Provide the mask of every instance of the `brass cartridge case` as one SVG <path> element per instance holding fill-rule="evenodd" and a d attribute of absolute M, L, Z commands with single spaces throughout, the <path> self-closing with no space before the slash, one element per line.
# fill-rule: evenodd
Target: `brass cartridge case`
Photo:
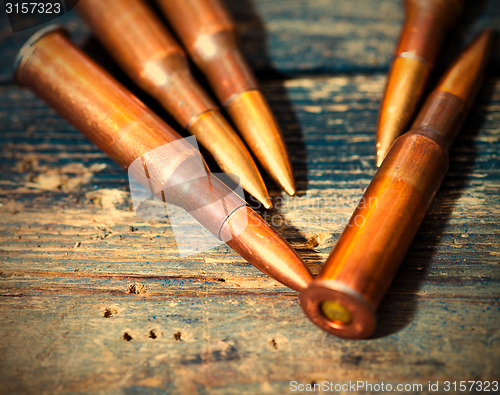
<path fill-rule="evenodd" d="M 314 323 L 326 331 L 341 337 L 355 339 L 368 337 L 375 328 L 375 311 L 381 301 L 408 249 L 446 173 L 449 161 L 448 157 L 450 146 L 461 126 L 470 105 L 477 92 L 487 61 L 491 39 L 491 31 L 486 31 L 473 42 L 450 68 L 435 91 L 430 95 L 410 130 L 395 141 L 389 153 L 373 179 L 321 271 L 314 281 L 301 295 L 301 303 L 305 312 Z"/>
<path fill-rule="evenodd" d="M 404 4 L 405 14 L 405 20 L 394 55 L 378 117 L 378 125 L 376 139 L 376 146 L 377 166 L 380 166 L 394 140 L 408 127 L 423 96 L 426 85 L 438 55 L 447 33 L 451 27 L 459 18 L 463 5 L 463 0 L 406 0 Z"/>
<path fill-rule="evenodd" d="M 158 197 L 185 209 L 209 231 L 221 240 L 228 241 L 233 248 L 256 267 L 295 290 L 304 289 L 312 279 L 310 272 L 289 244 L 259 216 L 246 206 L 244 201 L 210 173 L 201 159 L 199 151 L 189 144 L 115 80 L 71 43 L 61 29 L 45 28 L 34 35 L 20 51 L 16 64 L 16 80 L 31 89 L 43 99 L 113 160 L 129 172 L 132 164 L 142 159 L 146 173 L 146 178 L 137 171 L 134 175 Z M 167 146 L 162 155 L 156 155 L 156 148 Z"/>

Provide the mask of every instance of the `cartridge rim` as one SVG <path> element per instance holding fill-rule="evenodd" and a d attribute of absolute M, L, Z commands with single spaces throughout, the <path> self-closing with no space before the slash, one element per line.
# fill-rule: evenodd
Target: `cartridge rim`
<path fill-rule="evenodd" d="M 316 280 L 309 285 L 300 295 L 301 307 L 309 318 L 320 328 L 338 337 L 350 339 L 361 339 L 369 337 L 375 328 L 376 324 L 376 316 L 373 308 L 365 299 L 361 294 L 341 282 L 334 280 Z M 350 314 L 350 320 L 345 324 L 329 320 L 322 311 L 322 303 L 327 301 L 332 301 L 344 307 Z"/>
<path fill-rule="evenodd" d="M 57 31 L 62 33 L 67 36 L 69 36 L 68 31 L 63 26 L 55 24 L 50 24 L 36 31 L 22 46 L 17 53 L 13 66 L 14 79 L 18 84 L 22 85 L 22 79 L 18 71 L 23 67 L 20 67 L 23 61 L 27 55 L 29 55 L 32 50 L 34 45 L 41 39 L 47 35 L 53 32 Z"/>

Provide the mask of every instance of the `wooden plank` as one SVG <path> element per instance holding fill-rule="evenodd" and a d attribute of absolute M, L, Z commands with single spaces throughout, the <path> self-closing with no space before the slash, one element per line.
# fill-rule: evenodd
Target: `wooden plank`
<path fill-rule="evenodd" d="M 388 68 L 402 22 L 401 0 L 368 1 L 364 0 L 344 0 L 340 1 L 322 0 L 309 1 L 297 0 L 278 1 L 274 0 L 241 0 L 226 2 L 239 27 L 242 48 L 252 66 L 260 77 L 274 78 L 279 75 L 293 76 L 299 74 L 373 72 L 386 72 Z M 484 28 L 498 26 L 500 19 L 500 2 L 493 0 L 481 2 L 469 2 L 460 24 L 456 27 L 443 51 L 442 66 L 455 55 L 464 42 Z M 0 64 L 0 82 L 11 82 L 14 57 L 20 47 L 37 28 L 12 34 L 5 14 L 0 12 L 0 47 L 3 55 Z M 89 46 L 89 34 L 87 29 L 73 10 L 66 15 L 51 22 L 65 25 L 79 45 Z M 491 69 L 497 73 L 500 68 L 500 46 L 495 45 Z M 95 43 L 90 43 L 93 48 Z"/>
<path fill-rule="evenodd" d="M 452 378 L 480 379 L 497 377 L 498 355 L 494 352 L 498 339 L 498 329 L 484 326 L 485 318 L 495 316 L 495 311 L 487 311 L 488 305 L 464 300 L 420 298 L 414 321 L 408 328 L 385 338 L 367 341 L 351 342 L 334 338 L 318 331 L 306 320 L 298 319 L 301 313 L 294 298 L 286 295 L 266 296 L 225 295 L 223 299 L 206 287 L 207 292 L 196 297 L 116 295 L 93 293 L 92 298 L 69 294 L 56 298 L 37 295 L 12 298 L 11 309 L 2 312 L 5 321 L 15 321 L 2 339 L 5 362 L 2 368 L 3 391 L 13 393 L 116 391 L 120 390 L 142 392 L 162 389 L 174 393 L 283 393 L 288 390 L 290 380 L 306 383 L 328 381 L 341 382 L 359 379 L 372 381 L 425 383 L 429 380 L 444 380 Z M 426 333 L 426 340 L 416 341 L 414 335 L 421 331 Z M 117 310 L 110 318 L 103 317 L 107 308 Z M 7 343 L 24 345 L 22 349 L 13 350 Z M 459 336 L 454 335 L 454 326 L 462 327 Z"/>
<path fill-rule="evenodd" d="M 306 319 L 297 302 L 297 294 L 260 273 L 226 246 L 183 260 L 176 255 L 174 237 L 168 222 L 148 222 L 137 218 L 131 208 L 126 174 L 31 94 L 12 86 L 0 86 L 0 142 L 0 218 L 0 310 L 0 381 L 4 393 L 118 392 L 227 393 L 283 393 L 289 391 L 291 379 L 301 383 L 359 380 L 427 384 L 429 380 L 491 379 L 499 377 L 499 283 L 498 252 L 499 178 L 500 80 L 489 77 L 452 151 L 450 170 L 378 314 L 379 324 L 374 340 L 344 341 L 322 332 Z M 298 197 L 283 197 L 272 187 L 276 209 L 263 214 L 298 251 L 317 274 L 374 173 L 374 124 L 385 79 L 384 75 L 297 78 L 264 83 L 264 90 L 284 130 L 298 181 Z M 132 283 L 138 293 L 130 293 Z"/>

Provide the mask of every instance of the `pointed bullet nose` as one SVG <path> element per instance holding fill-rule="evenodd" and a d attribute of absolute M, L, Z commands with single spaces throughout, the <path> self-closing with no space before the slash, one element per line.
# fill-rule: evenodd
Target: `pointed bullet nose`
<path fill-rule="evenodd" d="M 292 247 L 269 225 L 249 207 L 242 207 L 234 212 L 225 222 L 220 233 L 221 238 L 232 248 L 250 263 L 266 274 L 285 285 L 299 292 L 307 288 L 313 279 L 311 274 L 305 264 Z"/>
<path fill-rule="evenodd" d="M 474 90 L 478 88 L 490 54 L 492 43 L 493 33 L 492 29 L 485 29 L 482 33 L 478 35 L 460 55 L 441 80 L 436 89 L 449 92 L 457 96 L 463 100 L 469 105 L 475 95 Z"/>
<path fill-rule="evenodd" d="M 266 209 L 268 209 L 272 207 L 272 203 L 271 199 L 267 194 L 267 189 L 264 194 L 264 191 L 259 191 L 255 190 L 252 192 L 248 189 L 246 190 L 253 195 Z"/>
<path fill-rule="evenodd" d="M 380 167 L 392 144 L 395 139 L 405 132 L 409 125 L 422 96 L 430 71 L 430 66 L 416 58 L 398 57 L 394 62 L 392 66 L 383 100 L 379 112 L 379 119 L 376 139 L 377 143 L 376 147 L 377 167 Z"/>
<path fill-rule="evenodd" d="M 385 158 L 385 157 L 389 151 L 392 141 L 384 138 L 383 140 L 379 141 L 376 145 L 376 166 L 379 167 L 381 166 Z M 385 137 L 388 134 L 384 134 Z M 384 130 L 383 128 L 382 131 Z"/>
<path fill-rule="evenodd" d="M 292 169 L 284 141 L 278 125 L 267 104 L 261 92 L 257 90 L 251 90 L 242 92 L 232 99 L 226 107 L 230 115 L 244 139 L 250 148 L 264 168 L 278 184 L 290 195 L 294 195 L 296 190 Z"/>
<path fill-rule="evenodd" d="M 293 178 L 294 177 L 289 174 L 287 174 L 280 177 L 281 183 L 282 188 L 286 191 L 285 192 L 291 196 L 294 196 L 296 193 L 296 188 L 295 183 Z"/>

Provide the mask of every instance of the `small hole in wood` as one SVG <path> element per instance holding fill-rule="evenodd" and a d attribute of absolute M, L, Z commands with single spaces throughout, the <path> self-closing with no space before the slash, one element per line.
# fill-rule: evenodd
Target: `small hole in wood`
<path fill-rule="evenodd" d="M 118 314 L 117 310 L 114 308 L 106 308 L 103 316 L 106 318 L 109 318 L 114 316 Z"/>
<path fill-rule="evenodd" d="M 139 294 L 144 293 L 147 291 L 147 287 L 143 284 L 139 283 L 132 283 L 134 284 L 129 284 L 127 288 L 127 292 L 133 294 Z"/>
<path fill-rule="evenodd" d="M 130 341 L 133 339 L 131 335 L 130 335 L 126 332 L 124 332 L 123 336 L 123 340 Z"/>
<path fill-rule="evenodd" d="M 180 331 L 175 333 L 174 334 L 174 339 L 178 341 L 182 341 L 181 337 L 181 333 Z"/>

